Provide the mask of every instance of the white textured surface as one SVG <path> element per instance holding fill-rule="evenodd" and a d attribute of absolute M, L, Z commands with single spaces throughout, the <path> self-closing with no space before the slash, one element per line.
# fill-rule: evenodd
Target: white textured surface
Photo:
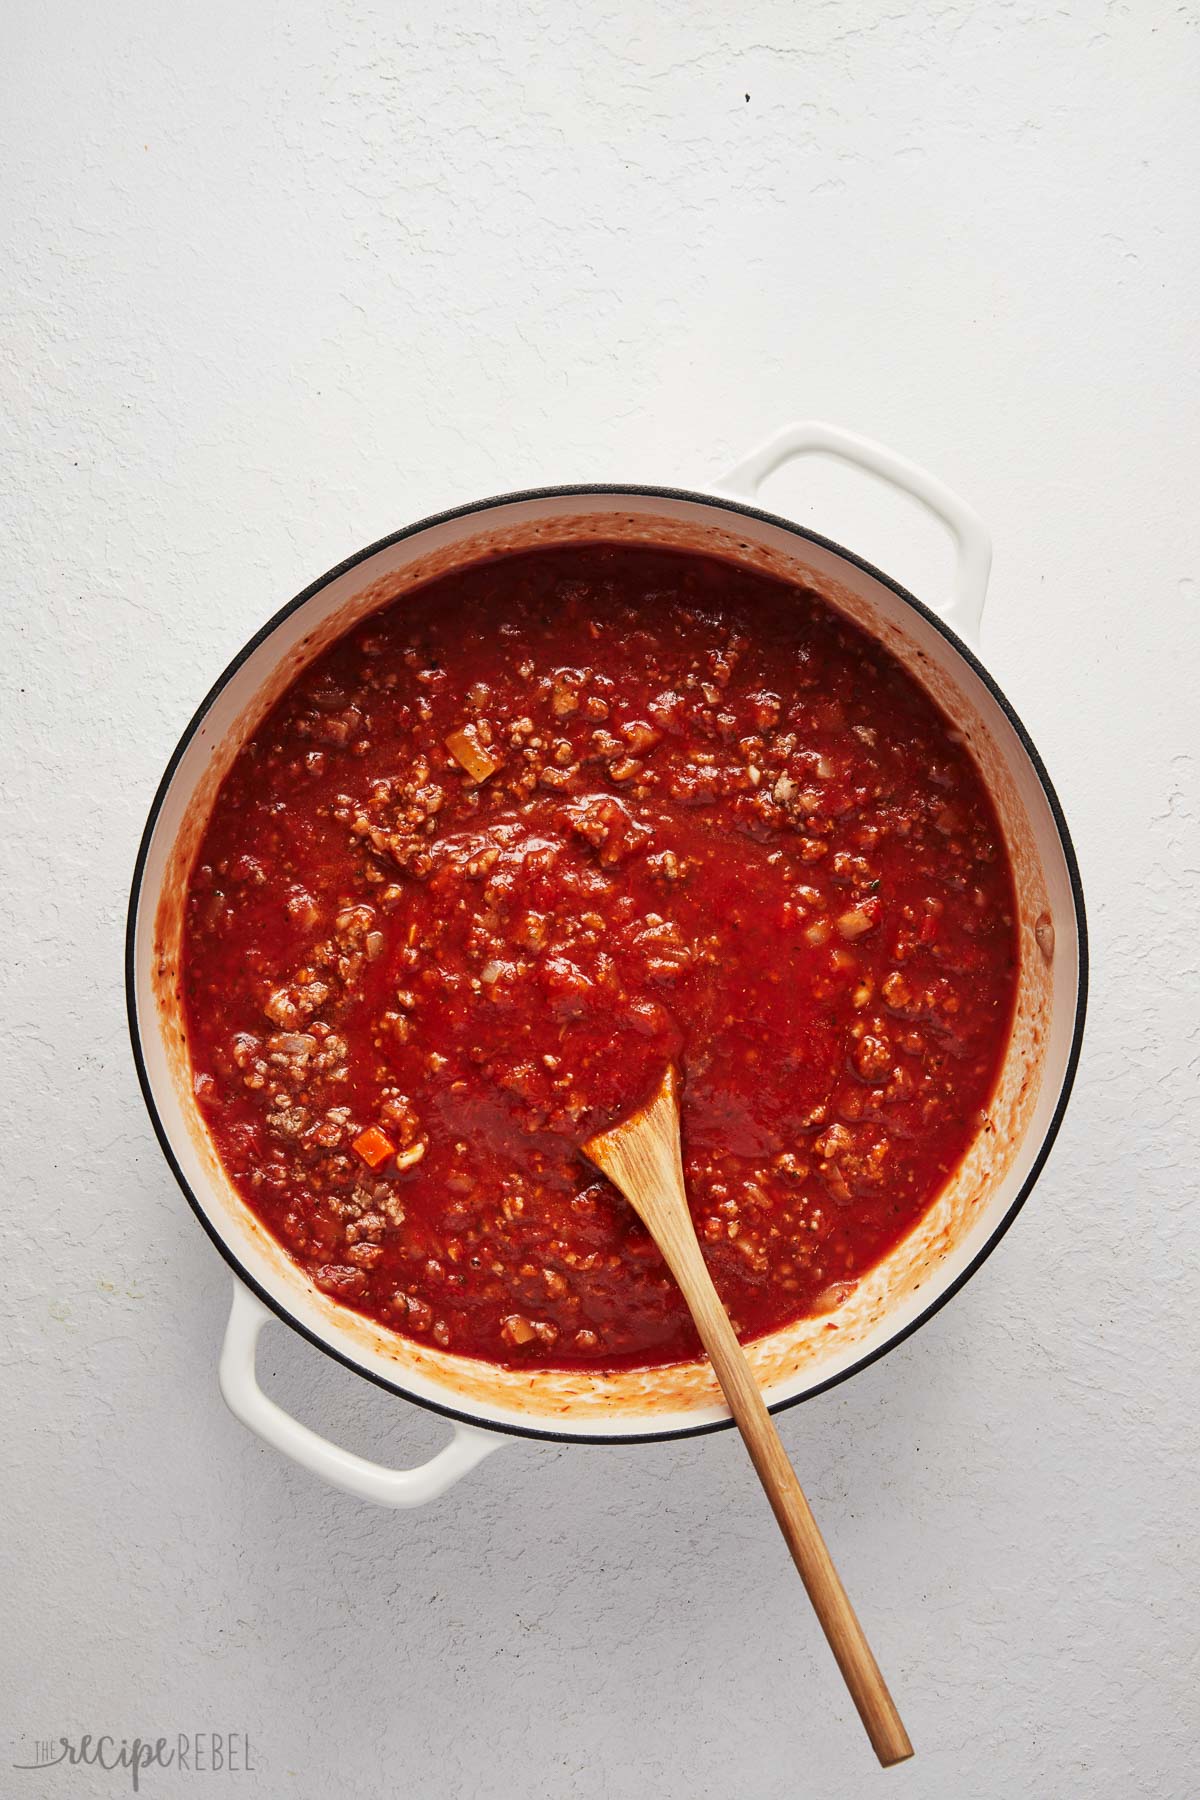
<path fill-rule="evenodd" d="M 650 5 L 166 5 L 17 0 L 6 11 L 0 135 L 3 235 L 4 836 L 6 1291 L 0 1406 L 6 1447 L 0 1792 L 20 1797 L 122 1793 L 125 1777 L 10 1772 L 39 1735 L 246 1729 L 260 1770 L 221 1791 L 312 1800 L 378 1795 L 853 1800 L 876 1787 L 923 1800 L 1183 1798 L 1195 1792 L 1194 1572 L 1198 890 L 1197 693 L 1197 16 L 1179 5 L 737 5 L 688 23 Z M 275 605 L 357 545 L 446 502 L 538 481 L 709 476 L 791 414 L 830 416 L 930 464 L 991 520 L 998 550 L 985 649 L 1048 759 L 1074 826 L 1090 898 L 1096 981 L 1082 1079 L 1051 1166 L 1010 1238 L 947 1312 L 890 1358 L 781 1426 L 920 1748 L 906 1769 L 877 1776 L 735 1439 L 620 1450 L 510 1446 L 428 1512 L 391 1516 L 329 1493 L 250 1439 L 222 1409 L 213 1376 L 229 1278 L 175 1191 L 145 1120 L 126 1048 L 119 959 L 126 883 L 148 798 L 182 723 L 222 663 Z M 444 1433 L 273 1329 L 263 1375 L 302 1416 L 355 1447 L 401 1461 Z M 908 510 L 816 467 L 780 479 L 773 496 L 933 594 L 946 569 L 941 543 Z M 220 1782 L 147 1774 L 142 1791 L 173 1799 Z"/>

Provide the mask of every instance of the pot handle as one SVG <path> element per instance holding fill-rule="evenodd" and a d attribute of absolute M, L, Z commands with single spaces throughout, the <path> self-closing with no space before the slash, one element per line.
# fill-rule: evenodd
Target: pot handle
<path fill-rule="evenodd" d="M 440 1496 L 506 1440 L 498 1435 L 455 1421 L 452 1441 L 421 1467 L 405 1470 L 389 1469 L 338 1447 L 289 1415 L 262 1391 L 256 1377 L 256 1352 L 260 1332 L 273 1313 L 235 1276 L 232 1307 L 220 1358 L 219 1377 L 222 1395 L 235 1416 L 266 1443 L 341 1490 L 380 1505 L 402 1508 L 419 1506 Z"/>
<path fill-rule="evenodd" d="M 721 491 L 753 499 L 765 479 L 778 468 L 802 455 L 827 454 L 881 479 L 919 501 L 949 530 L 956 544 L 957 564 L 950 601 L 939 613 L 970 645 L 977 645 L 991 562 L 991 536 L 978 514 L 931 473 L 872 440 L 817 420 L 788 424 L 743 459 L 718 484 Z"/>

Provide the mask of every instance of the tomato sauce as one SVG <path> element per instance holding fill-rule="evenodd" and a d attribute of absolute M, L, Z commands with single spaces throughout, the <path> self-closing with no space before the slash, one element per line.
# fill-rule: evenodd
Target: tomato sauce
<path fill-rule="evenodd" d="M 185 902 L 184 991 L 196 1096 L 226 1170 L 251 1209 L 324 1290 L 396 1331 L 464 1355 L 516 1366 L 631 1367 L 694 1358 L 700 1349 L 683 1302 L 646 1230 L 578 1146 L 648 1097 L 668 1060 L 680 1068 L 685 1169 L 696 1230 L 718 1289 L 743 1340 L 833 1309 L 918 1220 L 957 1166 L 988 1108 L 1011 1026 L 1017 963 L 1013 880 L 995 812 L 967 749 L 931 699 L 885 650 L 810 591 L 705 556 L 597 543 L 500 557 L 435 581 L 374 614 L 307 667 L 240 752 L 217 797 Z"/>

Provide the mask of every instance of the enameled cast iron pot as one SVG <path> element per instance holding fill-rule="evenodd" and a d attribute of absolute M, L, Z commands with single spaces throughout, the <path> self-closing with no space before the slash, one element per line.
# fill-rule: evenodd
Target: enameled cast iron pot
<path fill-rule="evenodd" d="M 802 1322 L 754 1344 L 750 1354 L 772 1409 L 792 1405 L 851 1375 L 907 1337 L 963 1285 L 1003 1235 L 1034 1184 L 1062 1118 L 1077 1062 L 1085 1007 L 1086 949 L 1082 892 L 1067 827 L 1044 767 L 1020 721 L 974 652 L 990 564 L 989 536 L 974 513 L 933 478 L 881 447 L 822 424 L 789 426 L 738 466 L 713 493 L 617 486 L 545 488 L 466 505 L 400 530 L 329 572 L 275 615 L 223 672 L 184 732 L 154 797 L 134 872 L 127 935 L 127 997 L 134 1053 L 143 1092 L 163 1150 L 194 1212 L 234 1271 L 233 1307 L 220 1364 L 221 1389 L 237 1417 L 275 1447 L 349 1492 L 387 1505 L 414 1506 L 439 1494 L 513 1434 L 584 1442 L 654 1440 L 718 1429 L 730 1422 L 707 1363 L 603 1376 L 574 1372 L 500 1369 L 400 1338 L 322 1294 L 254 1219 L 225 1178 L 194 1101 L 178 995 L 183 887 L 217 789 L 239 746 L 303 664 L 365 613 L 427 579 L 503 549 L 594 539 L 673 545 L 710 553 L 812 585 L 884 643 L 934 696 L 970 745 L 997 805 L 1013 865 L 1019 905 L 1020 974 L 1015 1024 L 994 1105 L 952 1184 L 908 1237 L 830 1317 Z M 958 548 L 954 598 L 939 614 L 848 550 L 753 504 L 760 482 L 782 463 L 811 452 L 827 453 L 868 471 L 922 502 L 950 529 Z M 328 1442 L 283 1412 L 256 1384 L 256 1339 L 273 1313 L 351 1370 L 456 1422 L 451 1443 L 423 1467 L 400 1471 L 381 1468 Z"/>

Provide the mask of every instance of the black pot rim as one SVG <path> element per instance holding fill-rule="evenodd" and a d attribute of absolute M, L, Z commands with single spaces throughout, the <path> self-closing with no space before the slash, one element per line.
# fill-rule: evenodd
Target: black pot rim
<path fill-rule="evenodd" d="M 372 543 L 324 574 L 274 613 L 230 661 L 199 704 L 178 741 L 156 789 L 140 841 L 132 877 L 125 938 L 126 1007 L 133 1057 L 141 1090 L 161 1150 L 195 1216 L 234 1273 L 272 1313 L 321 1352 L 398 1398 L 454 1421 L 503 1435 L 562 1443 L 600 1445 L 666 1442 L 733 1428 L 731 1417 L 676 1428 L 611 1434 L 561 1431 L 493 1420 L 434 1401 L 360 1365 L 308 1327 L 261 1287 L 208 1217 L 184 1175 L 157 1107 L 142 1049 L 137 1013 L 135 970 L 135 938 L 145 866 L 163 802 L 180 761 L 218 696 L 245 662 L 285 619 L 334 581 L 383 550 L 441 524 L 508 505 L 569 497 L 626 495 L 691 503 L 741 515 L 770 525 L 833 553 L 883 585 L 942 635 L 985 686 L 1011 724 L 1039 780 L 1056 827 L 1070 881 L 1078 944 L 1078 983 L 1070 1049 L 1056 1105 L 1028 1175 L 1007 1210 L 968 1266 L 911 1321 L 845 1368 L 801 1393 L 772 1403 L 771 1412 L 783 1412 L 840 1385 L 896 1348 L 933 1318 L 975 1274 L 1007 1233 L 1039 1178 L 1062 1123 L 1078 1067 L 1087 1005 L 1089 959 L 1083 891 L 1078 863 L 1063 809 L 1038 750 L 1010 701 L 973 651 L 938 614 L 869 562 L 827 537 L 746 501 L 689 489 L 638 484 L 588 483 L 529 488 L 470 502 L 427 516 Z"/>

